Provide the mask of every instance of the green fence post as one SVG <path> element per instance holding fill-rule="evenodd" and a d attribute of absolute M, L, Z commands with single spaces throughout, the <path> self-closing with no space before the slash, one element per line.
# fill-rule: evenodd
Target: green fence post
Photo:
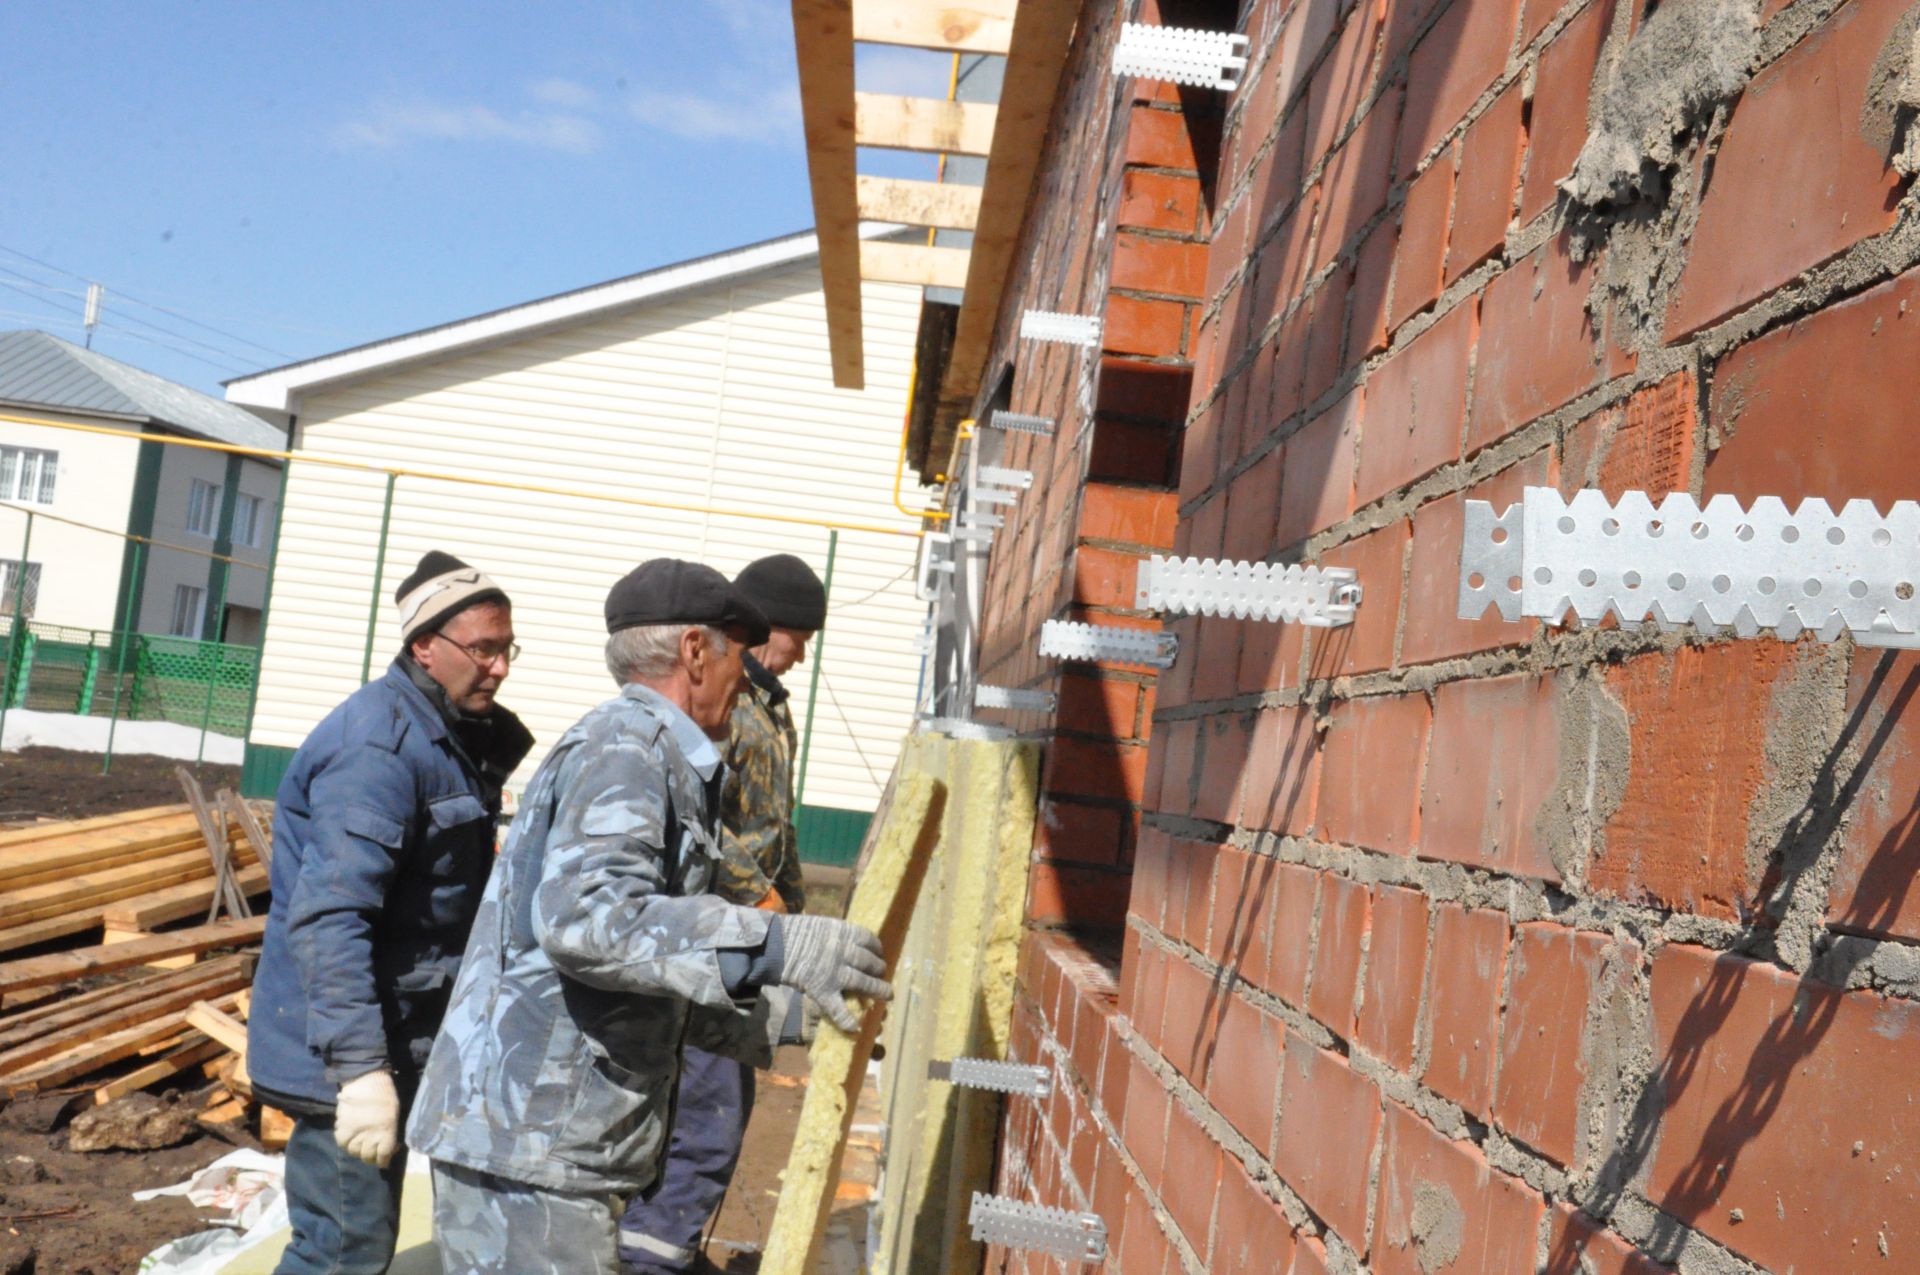
<path fill-rule="evenodd" d="M 796 816 L 803 797 L 820 682 L 826 633 L 824 627 L 815 637 L 813 649 L 810 655 L 813 665 L 810 680 L 809 698 L 796 774 L 795 803 Z M 837 551 L 838 529 L 830 529 L 827 561 L 823 585 L 826 596 L 830 599 L 833 572 Z"/>
<path fill-rule="evenodd" d="M 0 748 L 4 748 L 5 726 L 7 709 L 12 699 L 14 670 L 26 635 L 26 619 L 23 613 L 34 513 L 27 509 L 24 537 L 17 575 L 13 613 L 10 624 L 5 673 L 0 676 Z"/>
<path fill-rule="evenodd" d="M 25 709 L 38 638 L 37 635 L 29 630 L 22 635 L 21 654 L 10 697 L 10 707 Z"/>
<path fill-rule="evenodd" d="M 76 700 L 75 714 L 84 717 L 90 715 L 97 682 L 100 659 L 99 647 L 92 645 L 91 633 L 83 667 L 81 684 Z"/>
<path fill-rule="evenodd" d="M 212 668 L 209 672 L 196 766 L 204 764 L 205 743 L 211 720 L 215 693 L 224 665 L 224 618 L 231 575 L 231 563 L 229 569 L 222 573 L 221 589 L 216 611 L 216 639 L 213 644 Z"/>
<path fill-rule="evenodd" d="M 362 675 L 363 684 L 369 680 L 372 654 L 379 615 L 385 558 L 397 473 L 388 472 L 368 620 Z"/>
<path fill-rule="evenodd" d="M 140 568 L 145 547 L 143 542 L 135 539 L 131 565 L 127 573 L 127 588 L 126 607 L 123 612 L 129 627 L 113 634 L 117 648 L 109 732 L 102 770 L 103 775 L 110 773 L 113 745 L 117 730 L 118 712 L 124 682 L 127 648 L 133 643 L 133 604 L 135 588 L 141 577 Z"/>

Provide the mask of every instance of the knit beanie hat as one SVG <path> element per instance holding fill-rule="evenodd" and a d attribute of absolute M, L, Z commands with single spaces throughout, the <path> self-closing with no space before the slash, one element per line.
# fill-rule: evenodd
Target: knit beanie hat
<path fill-rule="evenodd" d="M 403 645 L 409 644 L 419 635 L 436 630 L 460 611 L 483 602 L 493 601 L 507 603 L 508 596 L 485 574 L 442 550 L 431 550 L 424 555 L 413 573 L 400 584 L 395 593 Z"/>
<path fill-rule="evenodd" d="M 743 568 L 733 583 L 767 618 L 772 625 L 814 633 L 824 627 L 828 596 L 825 587 L 804 560 L 792 554 L 780 554 L 762 558 Z"/>

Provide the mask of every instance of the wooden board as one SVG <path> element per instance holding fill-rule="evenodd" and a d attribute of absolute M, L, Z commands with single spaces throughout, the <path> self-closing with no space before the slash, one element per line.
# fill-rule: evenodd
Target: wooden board
<path fill-rule="evenodd" d="M 59 837 L 71 836 L 190 812 L 185 804 L 177 804 L 138 810 L 120 812 L 73 821 L 47 821 L 15 829 L 0 831 L 0 852 L 22 845 Z"/>
<path fill-rule="evenodd" d="M 100 927 L 101 921 L 99 907 L 81 909 L 48 919 L 0 929 L 0 952 L 9 951 L 42 943 L 52 939 L 66 937 Z"/>
<path fill-rule="evenodd" d="M 854 186 L 856 156 L 853 135 L 854 99 L 854 54 L 850 0 L 791 0 L 815 229 L 818 242 L 834 384 L 843 389 L 864 389 L 862 311 L 858 223 Z"/>
<path fill-rule="evenodd" d="M 919 152 L 985 156 L 991 150 L 998 110 L 995 105 L 861 92 L 854 93 L 854 144 Z"/>
<path fill-rule="evenodd" d="M 226 1047 L 203 1036 L 196 1040 L 190 1040 L 162 1058 L 144 1065 L 93 1090 L 93 1099 L 96 1105 L 101 1105 L 174 1076 L 227 1053 Z"/>
<path fill-rule="evenodd" d="M 146 931 L 169 922 L 205 915 L 215 893 L 215 881 L 209 877 L 126 898 L 105 906 L 101 912 L 102 923 L 108 927 L 121 930 Z M 257 864 L 241 868 L 235 877 L 241 891 L 248 896 L 263 894 L 269 887 L 269 874 L 266 868 Z"/>
<path fill-rule="evenodd" d="M 853 38 L 858 41 L 898 45 L 949 52 L 1005 55 L 1008 50 L 1018 0 L 974 0 L 967 4 L 929 3 L 924 0 L 855 0 L 853 11 Z"/>
<path fill-rule="evenodd" d="M 866 241 L 861 244 L 860 267 L 862 278 L 870 281 L 908 284 L 926 287 L 959 288 L 966 282 L 969 252 L 962 248 L 930 246 L 921 244 Z"/>
<path fill-rule="evenodd" d="M 68 876 L 65 880 L 31 886 L 0 895 L 0 925 L 17 925 L 92 906 L 97 906 L 198 878 L 213 879 L 213 866 L 203 845 L 193 848 L 136 863 Z"/>
<path fill-rule="evenodd" d="M 195 1001 L 230 990 L 226 985 L 237 980 L 240 987 L 250 981 L 249 961 L 245 956 L 235 955 L 206 962 L 184 970 L 155 975 L 110 987 L 20 1017 L 0 1019 L 0 1069 L 4 1069 L 6 1052 L 48 1034 L 79 1026 L 97 1027 L 118 1012 L 161 1005 L 185 992 L 188 996 L 172 1008 L 183 1008 Z"/>
<path fill-rule="evenodd" d="M 863 219 L 919 226 L 969 230 L 976 224 L 980 200 L 980 187 L 949 182 L 934 182 L 860 174 L 857 178 L 856 189 L 859 214 Z"/>
<path fill-rule="evenodd" d="M 78 1043 L 64 1052 L 26 1069 L 0 1077 L 0 1088 L 12 1095 L 35 1092 L 62 1084 L 138 1053 L 143 1046 L 178 1033 L 185 1022 L 185 1010 L 163 1015 L 148 1022 L 134 1025 L 93 1040 Z M 229 995 L 213 1003 L 219 1008 L 231 1008 L 235 998 Z"/>
<path fill-rule="evenodd" d="M 257 943 L 265 933 L 266 917 L 239 919 L 157 935 L 151 939 L 39 956 L 0 964 L 0 995 L 89 975 L 145 964 L 157 958 Z"/>
<path fill-rule="evenodd" d="M 46 1059 L 119 1031 L 143 1025 L 170 1014 L 200 1007 L 207 999 L 238 991 L 246 986 L 251 975 L 237 968 L 232 968 L 206 981 L 154 993 L 139 1002 L 96 1015 L 85 1015 L 82 1021 L 43 1033 L 0 1052 L 0 1078 L 18 1072 Z"/>

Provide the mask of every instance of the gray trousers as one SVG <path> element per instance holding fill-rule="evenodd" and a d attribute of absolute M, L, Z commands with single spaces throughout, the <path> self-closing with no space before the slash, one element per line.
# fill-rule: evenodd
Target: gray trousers
<path fill-rule="evenodd" d="M 551 1191 L 437 1160 L 433 1162 L 435 1243 L 444 1275 L 619 1275 L 615 1227 L 621 1203 L 615 1196 L 574 1194 Z"/>

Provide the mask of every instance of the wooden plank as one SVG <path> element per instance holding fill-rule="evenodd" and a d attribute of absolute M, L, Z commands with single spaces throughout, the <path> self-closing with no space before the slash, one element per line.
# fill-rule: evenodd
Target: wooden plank
<path fill-rule="evenodd" d="M 207 800 L 197 780 L 189 769 L 182 765 L 175 765 L 174 773 L 201 828 L 205 849 L 212 867 L 215 887 L 204 920 L 208 925 L 216 921 L 223 905 L 233 917 L 249 917 L 252 911 L 232 883 L 232 867 L 229 843 L 231 830 L 223 812 L 218 813 Z"/>
<path fill-rule="evenodd" d="M 850 0 L 791 0 L 815 229 L 818 240 L 834 385 L 847 389 L 864 389 L 861 280 L 859 270 L 859 218 L 855 200 L 854 63 Z"/>
<path fill-rule="evenodd" d="M 34 1092 L 59 1085 L 135 1054 L 145 1045 L 177 1033 L 186 1020 L 183 1011 L 164 1015 L 149 1022 L 129 1027 L 96 1040 L 81 1043 L 64 1053 L 23 1071 L 0 1078 L 0 1086 L 10 1095 Z M 219 1007 L 230 1007 L 234 998 L 229 996 L 214 1004 Z"/>
<path fill-rule="evenodd" d="M 260 1109 L 259 1134 L 262 1145 L 271 1151 L 284 1149 L 294 1129 L 294 1117 L 268 1104 L 263 1104 Z"/>
<path fill-rule="evenodd" d="M 101 914 L 104 926 L 121 930 L 144 931 L 177 920 L 204 914 L 215 895 L 215 884 L 211 878 L 205 878 L 126 898 L 105 906 Z M 269 871 L 259 864 L 240 869 L 236 877 L 241 893 L 251 896 L 264 893 L 269 887 Z"/>
<path fill-rule="evenodd" d="M 870 281 L 952 288 L 963 287 L 966 280 L 969 251 L 961 248 L 931 246 L 920 244 L 867 241 L 861 245 L 860 267 L 862 278 Z"/>
<path fill-rule="evenodd" d="M 976 224 L 980 203 L 981 188 L 961 184 L 882 177 L 863 174 L 857 177 L 856 189 L 859 214 L 864 219 L 910 225 L 969 230 Z"/>
<path fill-rule="evenodd" d="M 250 973 L 238 967 L 229 967 L 216 976 L 178 988 L 151 993 L 140 1001 L 105 1013 L 83 1014 L 78 1022 L 43 1032 L 0 1052 L 0 1075 L 18 1072 L 38 1062 L 123 1029 L 149 1022 L 160 1016 L 203 1006 L 207 999 L 243 989 L 250 980 Z M 206 1029 L 189 1018 L 189 1025 Z"/>
<path fill-rule="evenodd" d="M 212 879 L 212 867 L 204 850 L 190 850 L 144 862 L 73 876 L 65 881 L 34 886 L 0 896 L 0 924 L 17 925 L 54 916 L 72 910 L 99 907 L 124 898 L 199 878 Z"/>
<path fill-rule="evenodd" d="M 34 846 L 17 847 L 0 856 L 0 889 L 11 889 L 20 879 L 53 868 L 83 869 L 111 859 L 127 859 L 144 853 L 158 854 L 182 847 L 203 844 L 198 828 L 187 822 L 172 820 L 112 830 L 86 837 L 58 839 Z"/>
<path fill-rule="evenodd" d="M 248 1032 L 244 1024 L 206 1001 L 200 1001 L 186 1010 L 185 1019 L 187 1024 L 203 1032 L 236 1053 L 245 1053 Z M 237 1000 L 232 1003 L 237 1007 Z"/>
<path fill-rule="evenodd" d="M 48 821 L 19 828 L 0 831 L 0 850 L 48 839 L 71 836 L 189 812 L 185 805 L 170 805 L 103 815 L 75 821 Z"/>
<path fill-rule="evenodd" d="M 270 867 L 272 850 L 270 828 L 263 824 L 253 806 L 231 789 L 222 789 L 217 797 L 228 817 L 239 830 L 241 836 L 252 849 L 257 860 Z"/>
<path fill-rule="evenodd" d="M 101 924 L 99 906 L 88 909 L 81 909 L 48 919 L 0 929 L 0 952 L 11 951 L 98 928 Z"/>
<path fill-rule="evenodd" d="M 197 832 L 154 845 L 122 850 L 88 852 L 83 856 L 77 855 L 70 861 L 39 864 L 25 863 L 14 865 L 4 880 L 0 880 L 0 900 L 34 886 L 70 882 L 82 873 L 96 874 L 111 868 L 128 867 L 185 852 L 198 850 L 203 843 Z"/>
<path fill-rule="evenodd" d="M 168 996 L 182 990 L 199 993 L 181 1005 L 205 998 L 207 988 L 237 976 L 245 983 L 249 976 L 245 956 L 234 955 L 179 971 L 151 976 L 106 988 L 50 1006 L 34 1014 L 0 1020 L 0 1055 L 43 1035 L 74 1026 L 96 1025 L 117 1011 L 160 1003 Z"/>
<path fill-rule="evenodd" d="M 854 141 L 859 145 L 920 152 L 986 156 L 991 150 L 999 108 L 991 104 L 955 102 L 937 99 L 858 92 L 854 94 Z M 814 162 L 810 140 L 808 157 Z"/>
<path fill-rule="evenodd" d="M 0 964 L 0 995 L 89 975 L 145 964 L 156 958 L 246 945 L 260 941 L 266 927 L 266 917 L 254 917 L 156 935 L 152 939 L 40 956 Z"/>
<path fill-rule="evenodd" d="M 854 40 L 964 53 L 1007 54 L 1014 25 L 1015 0 L 976 0 L 969 4 L 929 4 L 922 0 L 856 0 L 853 10 L 853 36 Z"/>
<path fill-rule="evenodd" d="M 201 1037 L 198 1041 L 189 1041 L 164 1057 L 142 1066 L 95 1089 L 92 1098 L 96 1105 L 101 1105 L 174 1076 L 226 1053 L 225 1047 L 218 1042 Z"/>
<path fill-rule="evenodd" d="M 1046 133 L 1080 5 L 1077 0 L 1023 0 L 1011 40 L 984 184 L 980 216 L 974 235 L 966 292 L 940 393 L 941 417 L 930 454 L 941 455 L 942 445 L 979 391 L 1036 171 L 1043 154 L 1047 154 Z"/>

